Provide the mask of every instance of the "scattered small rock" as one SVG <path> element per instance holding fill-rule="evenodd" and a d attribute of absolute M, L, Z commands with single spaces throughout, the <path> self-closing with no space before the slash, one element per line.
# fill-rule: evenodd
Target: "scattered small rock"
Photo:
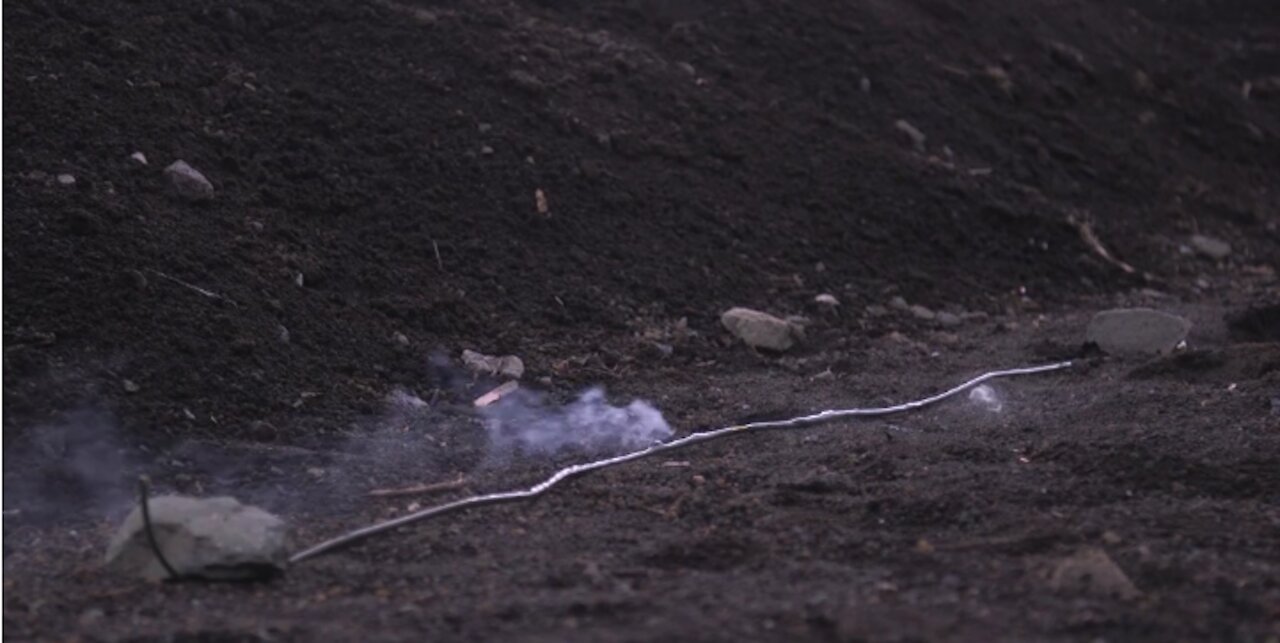
<path fill-rule="evenodd" d="M 674 348 L 671 344 L 660 342 L 649 342 L 649 345 L 656 356 L 661 359 L 665 359 L 671 356 L 674 352 Z"/>
<path fill-rule="evenodd" d="M 498 357 L 486 355 L 466 348 L 461 355 L 462 362 L 467 368 L 475 372 L 490 375 L 499 375 L 509 377 L 513 379 L 519 379 L 523 376 L 525 368 L 523 362 L 519 357 L 512 355 Z"/>
<path fill-rule="evenodd" d="M 911 307 L 902 296 L 894 296 L 889 303 L 890 308 L 901 311 L 908 311 Z"/>
<path fill-rule="evenodd" d="M 1012 80 L 1005 69 L 999 66 L 994 65 L 990 65 L 984 68 L 984 72 L 997 86 L 1001 91 L 1007 95 L 1012 95 L 1013 89 L 1013 84 Z"/>
<path fill-rule="evenodd" d="M 548 199 L 544 190 L 540 188 L 536 189 L 534 194 L 536 211 L 543 216 L 549 216 L 549 204 Z"/>
<path fill-rule="evenodd" d="M 868 77 L 862 76 L 859 82 L 860 90 L 864 93 L 869 93 L 871 90 L 871 82 Z"/>
<path fill-rule="evenodd" d="M 291 340 L 291 335 L 288 329 L 282 324 L 277 324 L 277 332 L 279 340 L 283 343 L 289 343 Z"/>
<path fill-rule="evenodd" d="M 909 310 L 914 317 L 926 321 L 932 321 L 936 318 L 936 314 L 927 307 L 917 304 L 909 306 Z"/>
<path fill-rule="evenodd" d="M 76 179 L 73 175 L 64 173 L 56 175 L 56 180 L 59 185 L 67 187 L 74 186 L 76 183 Z"/>
<path fill-rule="evenodd" d="M 399 346 L 405 348 L 409 347 L 411 343 L 409 339 L 404 333 L 398 331 L 393 333 L 392 338 L 393 342 Z M 464 354 L 464 360 L 465 358 L 465 352 Z M 518 362 L 518 358 L 515 358 Z"/>
<path fill-rule="evenodd" d="M 960 316 L 949 312 L 938 312 L 936 315 L 936 320 L 939 325 L 945 328 L 952 328 L 960 326 L 962 324 L 962 320 Z"/>
<path fill-rule="evenodd" d="M 785 320 L 763 312 L 741 307 L 735 307 L 723 313 L 720 322 L 734 335 L 752 347 L 782 352 L 791 348 L 796 342 L 799 330 L 796 325 Z"/>
<path fill-rule="evenodd" d="M 145 155 L 140 151 L 136 151 L 131 154 L 129 158 L 133 161 L 139 165 L 144 166 L 148 165 L 148 161 Z"/>
<path fill-rule="evenodd" d="M 494 150 L 491 146 L 485 145 L 480 148 L 481 154 L 487 156 L 494 154 Z"/>
<path fill-rule="evenodd" d="M 1048 581 L 1051 587 L 1058 590 L 1081 591 L 1124 599 L 1137 598 L 1141 593 L 1129 578 L 1103 550 L 1098 548 L 1086 548 L 1069 557 L 1061 560 L 1054 566 L 1049 575 Z"/>
<path fill-rule="evenodd" d="M 1231 245 L 1220 239 L 1208 236 L 1196 234 L 1190 238 L 1190 243 L 1194 250 L 1200 254 L 1215 260 L 1223 260 L 1231 254 L 1232 250 Z"/>
<path fill-rule="evenodd" d="M 124 391 L 131 394 L 136 393 L 140 391 L 140 386 L 132 380 L 128 379 L 124 379 L 121 383 Z"/>
<path fill-rule="evenodd" d="M 143 272 L 135 269 L 131 269 L 126 272 L 128 282 L 132 284 L 132 286 L 139 290 L 146 290 L 149 286 L 149 281 Z"/>
<path fill-rule="evenodd" d="M 542 92 L 546 87 L 543 82 L 531 73 L 521 70 L 514 70 L 509 75 L 510 79 L 520 88 L 531 94 L 537 94 Z"/>
<path fill-rule="evenodd" d="M 1051 41 L 1049 45 L 1051 57 L 1056 61 L 1066 67 L 1073 68 L 1084 73 L 1089 76 L 1093 76 L 1094 70 L 1080 50 L 1070 45 L 1056 41 Z"/>
<path fill-rule="evenodd" d="M 889 309 L 883 305 L 875 304 L 870 304 L 865 307 L 865 310 L 870 317 L 883 317 L 889 315 L 890 313 Z"/>
<path fill-rule="evenodd" d="M 693 76 L 697 75 L 694 67 L 690 63 L 686 62 L 679 62 L 676 66 L 688 75 Z"/>
<path fill-rule="evenodd" d="M 287 559 L 287 542 L 286 525 L 281 519 L 259 508 L 245 505 L 230 497 L 201 499 L 181 496 L 163 496 L 150 499 L 149 510 L 158 547 L 178 575 L 215 580 L 248 580 L 270 576 L 282 571 Z M 153 580 L 164 580 L 168 574 L 150 546 L 139 508 L 135 508 L 128 516 L 111 540 L 105 559 L 106 567 L 114 571 Z"/>
<path fill-rule="evenodd" d="M 814 297 L 814 302 L 821 311 L 828 314 L 836 311 L 840 304 L 839 300 L 833 295 L 824 293 Z"/>
<path fill-rule="evenodd" d="M 1157 354 L 1170 352 L 1186 339 L 1192 323 L 1184 318 L 1147 308 L 1107 310 L 1097 313 L 1090 322 L 1086 331 L 1086 341 L 1096 344 L 1105 353 L 1114 355 Z"/>
<path fill-rule="evenodd" d="M 180 196 L 192 201 L 202 201 L 211 199 L 214 194 L 214 187 L 203 174 L 182 160 L 177 160 L 166 168 L 164 172 L 175 192 Z"/>
<path fill-rule="evenodd" d="M 921 131 L 906 120 L 900 119 L 895 122 L 895 128 L 908 136 L 912 143 L 914 148 L 919 152 L 924 152 L 927 138 Z"/>

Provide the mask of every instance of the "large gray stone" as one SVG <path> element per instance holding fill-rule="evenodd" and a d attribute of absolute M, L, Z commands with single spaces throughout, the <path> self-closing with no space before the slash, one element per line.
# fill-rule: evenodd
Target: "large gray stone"
<path fill-rule="evenodd" d="M 788 350 L 795 344 L 798 334 L 802 331 L 786 320 L 758 311 L 746 308 L 736 307 L 722 313 L 721 323 L 733 334 L 754 348 L 762 348 L 780 352 Z"/>
<path fill-rule="evenodd" d="M 1146 308 L 1108 310 L 1097 313 L 1087 327 L 1086 340 L 1095 344 L 1106 353 L 1114 355 L 1150 355 L 1170 352 L 1187 337 L 1192 323 L 1181 317 Z"/>
<path fill-rule="evenodd" d="M 1089 547 L 1081 550 L 1069 557 L 1062 559 L 1055 564 L 1049 573 L 1048 580 L 1051 587 L 1058 590 L 1085 592 L 1124 599 L 1132 599 L 1141 595 L 1140 591 L 1118 565 L 1102 549 Z"/>
<path fill-rule="evenodd" d="M 221 497 L 202 499 L 179 496 L 163 496 L 150 499 L 149 505 L 152 523 L 158 546 L 165 558 L 179 575 L 214 580 L 247 580 L 269 576 L 283 569 L 287 561 L 287 529 L 283 520 L 259 508 L 242 504 L 233 498 Z M 135 508 L 114 535 L 108 548 L 105 564 L 109 570 L 154 580 L 166 579 L 168 574 L 149 543 L 140 508 Z"/>

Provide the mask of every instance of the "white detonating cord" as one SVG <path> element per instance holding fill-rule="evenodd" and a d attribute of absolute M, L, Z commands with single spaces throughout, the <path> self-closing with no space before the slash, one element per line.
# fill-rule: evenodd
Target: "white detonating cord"
<path fill-rule="evenodd" d="M 564 480 L 592 471 L 607 468 L 698 443 L 755 430 L 782 428 L 800 428 L 852 417 L 882 416 L 915 410 L 941 401 L 989 380 L 1006 377 L 1044 373 L 1072 367 L 1071 360 L 1040 366 L 993 371 L 980 375 L 953 388 L 933 396 L 889 407 L 840 409 L 826 410 L 815 414 L 784 420 L 755 422 L 689 434 L 683 437 L 660 443 L 626 454 L 570 466 L 559 470 L 542 482 L 527 489 L 493 493 L 469 497 L 428 508 L 352 531 L 308 548 L 291 556 L 289 563 L 296 563 L 393 529 L 429 518 L 472 507 L 534 498 L 546 492 Z"/>

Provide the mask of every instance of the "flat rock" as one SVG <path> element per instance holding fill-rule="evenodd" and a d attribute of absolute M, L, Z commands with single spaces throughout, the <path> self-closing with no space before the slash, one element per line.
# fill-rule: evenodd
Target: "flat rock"
<path fill-rule="evenodd" d="M 259 508 L 242 504 L 232 497 L 197 498 L 178 496 L 153 497 L 149 503 L 152 524 L 158 547 L 178 575 L 213 580 L 248 580 L 268 577 L 282 571 L 287 561 L 287 529 L 283 520 Z M 168 574 L 149 544 L 140 509 L 136 507 L 126 518 L 111 540 L 105 559 L 106 568 L 121 573 L 156 580 L 168 579 Z"/>
<path fill-rule="evenodd" d="M 1106 552 L 1099 548 L 1089 547 L 1081 550 L 1072 556 L 1059 560 L 1050 571 L 1047 581 L 1051 587 L 1058 590 L 1079 591 L 1125 599 L 1137 598 L 1141 593 L 1131 580 L 1110 557 Z"/>
<path fill-rule="evenodd" d="M 914 304 L 909 307 L 909 310 L 913 316 L 919 319 L 927 321 L 931 321 L 935 319 L 936 315 L 933 311 L 926 307 L 918 304 Z"/>
<path fill-rule="evenodd" d="M 203 174 L 182 160 L 178 160 L 165 168 L 164 172 L 176 194 L 184 198 L 193 201 L 202 201 L 212 199 L 214 194 L 214 187 Z"/>
<path fill-rule="evenodd" d="M 962 323 L 962 317 L 956 314 L 948 312 L 938 312 L 936 315 L 936 320 L 940 326 L 947 328 L 952 328 L 960 326 Z"/>
<path fill-rule="evenodd" d="M 1192 236 L 1189 241 L 1192 247 L 1197 253 L 1216 260 L 1220 260 L 1224 259 L 1230 255 L 1232 251 L 1231 245 L 1220 239 L 1208 236 L 1196 234 Z"/>
<path fill-rule="evenodd" d="M 1192 323 L 1181 317 L 1146 308 L 1108 310 L 1097 313 L 1090 322 L 1086 331 L 1086 341 L 1095 343 L 1103 352 L 1114 355 L 1150 355 L 1170 352 L 1185 340 Z"/>
<path fill-rule="evenodd" d="M 780 352 L 788 350 L 794 345 L 797 338 L 797 330 L 792 323 L 769 314 L 747 308 L 735 307 L 723 313 L 720 321 L 731 333 L 751 346 Z"/>

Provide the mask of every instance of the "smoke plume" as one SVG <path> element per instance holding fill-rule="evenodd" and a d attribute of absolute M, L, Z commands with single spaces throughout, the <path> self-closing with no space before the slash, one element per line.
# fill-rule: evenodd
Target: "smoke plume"
<path fill-rule="evenodd" d="M 499 454 L 518 452 L 534 455 L 552 455 L 564 449 L 577 449 L 594 453 L 618 453 L 640 449 L 669 438 L 674 433 L 659 410 L 643 400 L 634 400 L 625 406 L 613 406 L 607 401 L 604 390 L 597 387 L 585 391 L 577 400 L 562 407 L 548 404 L 546 396 L 522 389 L 504 397 L 496 403 L 480 410 L 492 449 Z"/>

